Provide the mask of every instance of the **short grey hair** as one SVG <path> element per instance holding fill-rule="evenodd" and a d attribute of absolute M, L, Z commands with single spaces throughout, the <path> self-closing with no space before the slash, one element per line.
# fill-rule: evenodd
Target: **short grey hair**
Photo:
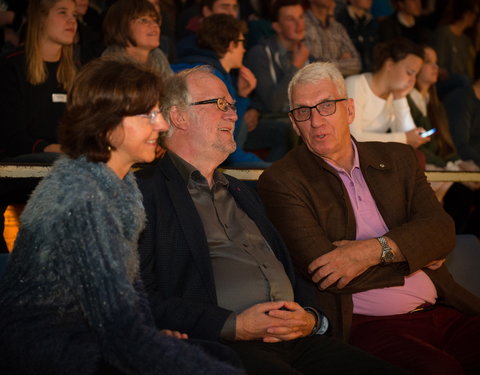
<path fill-rule="evenodd" d="M 206 65 L 196 66 L 196 67 L 184 70 L 168 78 L 165 83 L 164 88 L 164 96 L 162 97 L 160 109 L 164 118 L 169 126 L 169 130 L 161 135 L 163 138 L 167 138 L 171 136 L 174 130 L 174 126 L 171 122 L 170 114 L 171 108 L 175 106 L 182 110 L 187 110 L 192 100 L 191 96 L 188 90 L 187 81 L 188 77 L 199 72 L 209 73 L 213 74 L 213 67 Z"/>
<path fill-rule="evenodd" d="M 303 84 L 313 84 L 323 80 L 329 80 L 333 82 L 337 88 L 339 95 L 346 98 L 346 92 L 345 81 L 341 73 L 333 62 L 315 62 L 305 66 L 296 73 L 291 80 L 288 87 L 288 96 L 290 109 L 293 109 L 292 94 L 293 89 L 296 85 Z"/>

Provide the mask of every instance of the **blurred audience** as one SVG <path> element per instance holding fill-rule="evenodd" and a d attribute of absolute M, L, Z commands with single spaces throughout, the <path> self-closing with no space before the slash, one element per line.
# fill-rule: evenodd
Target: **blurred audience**
<path fill-rule="evenodd" d="M 245 22 L 237 19 L 227 14 L 215 14 L 203 19 L 198 38 L 198 45 L 188 51 L 187 55 L 171 66 L 175 72 L 201 65 L 211 65 L 214 69 L 214 74 L 224 82 L 230 94 L 234 98 L 238 116 L 235 126 L 234 137 L 237 144 L 237 148 L 226 161 L 226 165 L 235 166 L 247 166 L 266 167 L 267 163 L 254 154 L 245 152 L 243 148 L 248 132 L 245 120 L 245 116 L 250 105 L 249 94 L 256 88 L 256 79 L 252 71 L 243 65 L 245 34 L 247 30 Z M 234 77 L 233 70 L 237 73 Z"/>
<path fill-rule="evenodd" d="M 109 8 L 106 14 L 103 25 L 105 43 L 107 47 L 103 53 L 104 56 L 113 55 L 122 55 L 147 66 L 164 79 L 173 74 L 167 58 L 163 52 L 158 48 L 160 43 L 160 22 L 159 15 L 156 11 L 154 6 L 147 0 L 119 0 Z"/>
<path fill-rule="evenodd" d="M 361 70 L 361 62 L 360 57 L 344 27 L 336 21 L 333 15 L 335 4 L 335 0 L 309 0 L 310 8 L 305 14 L 305 41 L 310 51 L 311 55 L 320 61 L 329 61 L 335 63 L 338 67 L 343 75 L 346 76 L 359 73 Z"/>
<path fill-rule="evenodd" d="M 86 15 L 89 9 L 89 0 L 76 0 L 77 24 L 77 34 L 75 38 L 74 54 L 74 58 L 77 65 L 79 67 L 85 64 L 94 58 L 99 57 L 104 47 L 103 47 L 101 39 L 101 34 L 96 24 L 94 25 L 88 23 L 87 20 Z M 97 22 L 100 22 L 99 18 Z"/>
<path fill-rule="evenodd" d="M 479 5 L 477 0 L 451 0 L 445 10 L 445 24 L 438 27 L 435 32 L 434 37 L 434 47 L 438 55 L 438 63 L 440 67 L 440 72 L 438 88 L 441 99 L 449 92 L 458 87 L 467 86 L 470 84 L 474 76 L 475 49 L 471 39 L 466 34 L 466 30 L 474 25 L 478 17 Z"/>
<path fill-rule="evenodd" d="M 238 17 L 239 9 L 238 0 L 201 0 L 199 5 L 195 6 L 199 10 L 196 15 L 190 18 L 185 26 L 182 30 L 181 39 L 176 44 L 176 51 L 177 57 L 181 58 L 187 54 L 189 50 L 195 46 L 197 38 L 197 34 L 200 29 L 203 18 L 216 14 L 226 14 L 236 18 Z"/>
<path fill-rule="evenodd" d="M 393 2 L 396 10 L 395 13 L 381 20 L 379 24 L 379 34 L 380 41 L 387 41 L 401 37 L 409 39 L 417 43 L 431 43 L 432 38 L 430 29 L 423 24 L 419 18 L 422 13 L 422 0 L 394 0 Z"/>
<path fill-rule="evenodd" d="M 438 130 L 431 137 L 431 141 L 423 145 L 418 149 L 426 155 L 426 170 L 467 171 L 480 171 L 480 167 L 472 160 L 461 160 L 457 154 L 449 129 L 447 115 L 436 93 L 436 83 L 438 76 L 437 56 L 432 47 L 424 47 L 425 57 L 423 66 L 417 76 L 416 87 L 408 96 L 412 116 L 417 126 L 428 130 L 434 128 Z M 473 213 L 478 210 L 478 202 L 476 208 L 474 201 L 478 199 L 480 184 L 475 183 L 430 182 L 431 186 L 439 200 L 444 203 L 444 208 L 453 217 L 456 224 L 457 233 L 480 233 L 473 227 L 478 226 L 479 215 Z"/>
<path fill-rule="evenodd" d="M 378 40 L 378 21 L 371 15 L 370 11 L 372 4 L 372 0 L 349 0 L 349 5 L 341 12 L 337 14 L 337 20 L 344 26 L 356 49 L 360 54 L 362 65 L 362 72 L 371 72 L 373 49 Z"/>

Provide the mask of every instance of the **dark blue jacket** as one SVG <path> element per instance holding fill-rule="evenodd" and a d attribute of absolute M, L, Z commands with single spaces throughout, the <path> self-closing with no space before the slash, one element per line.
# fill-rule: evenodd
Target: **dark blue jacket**
<path fill-rule="evenodd" d="M 218 307 L 216 293 L 207 240 L 201 219 L 191 198 L 185 182 L 167 154 L 157 165 L 141 171 L 137 174 L 137 181 L 144 198 L 144 203 L 147 215 L 147 227 L 141 238 L 139 247 L 141 273 L 152 308 L 154 318 L 159 328 L 168 328 L 188 333 L 190 337 L 217 340 L 224 324 L 231 311 Z M 296 279 L 286 246 L 264 212 L 263 207 L 256 193 L 240 181 L 226 174 L 229 184 L 228 188 L 238 205 L 256 224 L 278 259 L 282 262 L 294 288 L 295 300 L 304 306 L 318 307 L 314 301 L 314 290 L 301 279 Z"/>

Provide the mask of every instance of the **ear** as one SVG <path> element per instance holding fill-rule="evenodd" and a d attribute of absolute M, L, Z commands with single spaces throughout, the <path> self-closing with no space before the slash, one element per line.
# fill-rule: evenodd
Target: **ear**
<path fill-rule="evenodd" d="M 185 130 L 188 126 L 187 114 L 185 110 L 181 110 L 180 108 L 176 106 L 172 106 L 169 113 L 171 124 L 176 128 Z"/>
<path fill-rule="evenodd" d="M 273 29 L 277 34 L 280 34 L 281 30 L 279 23 L 275 21 L 274 23 L 273 21 L 271 25 Z"/>
<path fill-rule="evenodd" d="M 347 114 L 348 124 L 350 124 L 354 121 L 355 115 L 355 106 L 354 102 L 352 98 L 348 98 L 350 99 L 347 99 Z"/>
<path fill-rule="evenodd" d="M 288 115 L 292 124 L 292 126 L 296 134 L 300 137 L 301 137 L 301 134 L 293 117 L 291 113 L 288 113 Z"/>
<path fill-rule="evenodd" d="M 229 45 L 227 49 L 227 52 L 231 52 L 236 48 L 237 44 L 234 40 L 233 40 L 229 42 Z"/>

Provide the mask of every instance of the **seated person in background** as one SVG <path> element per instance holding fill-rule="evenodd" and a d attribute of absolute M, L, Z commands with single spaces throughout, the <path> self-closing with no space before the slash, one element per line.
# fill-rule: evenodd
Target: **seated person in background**
<path fill-rule="evenodd" d="M 84 65 L 92 59 L 99 57 L 104 48 L 101 39 L 101 35 L 100 31 L 96 29 L 95 25 L 91 25 L 87 23 L 86 15 L 89 8 L 89 0 L 76 0 L 77 24 L 77 33 L 75 38 L 74 53 L 74 60 L 79 67 Z"/>
<path fill-rule="evenodd" d="M 318 286 L 318 299 L 333 324 L 333 329 L 351 343 L 398 366 L 418 374 L 444 374 L 477 373 L 480 369 L 480 299 L 455 283 L 444 263 L 444 258 L 455 247 L 454 223 L 441 207 L 417 162 L 413 148 L 398 143 L 358 142 L 350 135 L 349 126 L 355 115 L 354 99 L 347 98 L 343 77 L 332 63 L 313 63 L 297 72 L 289 86 L 292 124 L 305 142 L 280 161 L 276 162 L 262 174 L 258 183 L 258 189 L 269 216 L 286 241 L 296 268 Z"/>
<path fill-rule="evenodd" d="M 340 23 L 336 21 L 333 15 L 335 4 L 335 0 L 309 0 L 310 8 L 305 14 L 305 42 L 314 58 L 321 61 L 328 61 L 335 62 L 344 76 L 355 74 L 361 72 L 361 62 L 360 57 L 345 29 Z"/>
<path fill-rule="evenodd" d="M 438 63 L 440 68 L 439 79 L 437 83 L 438 94 L 441 100 L 448 94 L 457 88 L 470 86 L 474 78 L 474 63 L 476 54 L 475 47 L 468 33 L 476 23 L 478 18 L 479 4 L 477 0 L 450 0 L 444 8 L 443 22 L 437 28 L 434 33 L 433 46 L 438 55 Z"/>
<path fill-rule="evenodd" d="M 176 44 L 176 54 L 178 58 L 188 55 L 189 51 L 196 46 L 197 39 L 197 35 L 201 27 L 201 24 L 204 18 L 216 14 L 225 14 L 230 15 L 236 19 L 238 16 L 239 9 L 237 0 L 200 0 L 200 6 L 201 14 L 190 18 L 183 31 L 187 32 Z"/>
<path fill-rule="evenodd" d="M 447 95 L 444 99 L 444 104 L 447 115 L 450 132 L 458 154 L 462 160 L 469 161 L 480 167 L 480 58 L 477 58 L 477 62 L 475 72 L 475 80 L 472 85 L 456 89 Z M 478 189 L 473 192 L 467 190 L 464 186 L 458 194 L 463 197 L 463 204 L 470 205 L 470 211 L 468 215 L 458 209 L 459 205 L 458 202 L 447 200 L 448 196 L 445 197 L 445 208 L 454 217 L 456 224 L 458 233 L 473 233 L 480 236 L 480 193 Z"/>
<path fill-rule="evenodd" d="M 160 132 L 168 129 L 159 111 L 162 82 L 159 77 L 128 62 L 98 59 L 85 67 L 78 75 L 69 96 L 69 105 L 60 126 L 59 134 L 62 150 L 67 156 L 56 162 L 50 175 L 44 178 L 32 195 L 22 216 L 20 230 L 0 285 L 0 359 L 3 372 L 10 374 L 81 374 L 124 373 L 240 374 L 241 371 L 215 360 L 178 338 L 187 338 L 178 332 L 166 331 L 171 337 L 161 333 L 155 326 L 140 280 L 137 249 L 138 236 L 146 221 L 140 193 L 130 169 L 135 162 L 151 162 L 155 157 L 155 146 Z"/>
<path fill-rule="evenodd" d="M 403 38 L 393 41 L 377 44 L 374 50 L 372 73 L 365 73 L 346 78 L 346 86 L 349 97 L 355 100 L 355 117 L 352 121 L 350 128 L 352 135 L 359 141 L 374 141 L 407 143 L 416 148 L 431 139 L 427 137 L 423 138 L 419 135 L 425 129 L 417 128 L 411 116 L 406 96 L 414 87 L 416 76 L 423 63 L 423 49 L 409 40 Z"/>
<path fill-rule="evenodd" d="M 361 58 L 362 72 L 371 72 L 373 49 L 378 40 L 378 21 L 371 15 L 370 10 L 372 6 L 372 0 L 349 0 L 349 5 L 341 12 L 337 15 L 337 19 L 345 28 Z"/>
<path fill-rule="evenodd" d="M 432 31 L 422 23 L 420 17 L 422 13 L 422 0 L 394 0 L 393 2 L 396 10 L 395 13 L 381 20 L 379 23 L 378 33 L 380 42 L 384 42 L 403 37 L 420 44 L 425 43 L 431 43 L 432 37 Z"/>
<path fill-rule="evenodd" d="M 410 93 L 407 97 L 413 120 L 418 127 L 428 130 L 435 128 L 436 132 L 430 137 L 432 141 L 425 143 L 418 149 L 426 155 L 426 170 L 448 170 L 452 171 L 467 170 L 480 170 L 480 168 L 472 161 L 464 161 L 460 159 L 456 152 L 454 144 L 452 140 L 445 111 L 443 105 L 437 95 L 436 86 L 439 71 L 436 53 L 430 46 L 423 47 L 425 55 L 424 63 L 417 76 L 415 88 Z M 453 184 L 452 182 L 432 182 L 431 185 L 441 203 L 445 194 Z"/>
<path fill-rule="evenodd" d="M 449 4 L 445 9 L 445 14 L 446 24 L 440 25 L 435 31 L 434 36 L 433 45 L 438 55 L 438 62 L 440 69 L 440 84 L 439 91 L 442 90 L 441 98 L 443 98 L 443 93 L 447 93 L 456 87 L 461 86 L 466 86 L 464 81 L 473 81 L 474 73 L 475 49 L 471 39 L 466 34 L 466 30 L 474 25 L 477 19 L 480 8 L 477 0 L 455 0 L 449 2 Z"/>
<path fill-rule="evenodd" d="M 252 101 L 252 105 L 259 109 L 261 113 L 285 113 L 288 109 L 288 100 L 287 89 L 289 81 L 298 70 L 313 60 L 304 41 L 305 34 L 304 11 L 300 0 L 276 0 L 271 13 L 272 25 L 275 35 L 261 42 L 248 51 L 245 57 L 245 66 L 249 67 L 257 78 L 257 84 Z"/>
<path fill-rule="evenodd" d="M 305 33 L 304 24 L 304 10 L 299 0 L 279 0 L 274 3 L 271 14 L 272 27 L 275 31 L 275 35 L 262 41 L 247 52 L 244 65 L 251 69 L 257 79 L 257 86 L 253 94 L 251 114 L 247 126 L 250 132 L 245 145 L 246 149 L 257 149 L 262 148 L 262 143 L 268 142 L 272 147 L 268 161 L 278 160 L 291 148 L 294 138 L 293 131 L 286 115 L 288 108 L 288 100 L 287 89 L 289 81 L 296 71 L 313 60 L 304 42 Z"/>
<path fill-rule="evenodd" d="M 173 74 L 169 64 L 168 60 L 163 51 L 158 48 L 160 43 L 160 17 L 155 8 L 148 0 L 118 0 L 109 8 L 103 22 L 104 37 L 106 48 L 102 56 L 119 55 L 123 55 L 139 63 L 144 64 L 158 75 L 164 79 Z"/>
<path fill-rule="evenodd" d="M 57 125 L 64 111 L 67 98 L 66 92 L 73 83 L 76 72 L 73 56 L 73 46 L 77 24 L 76 19 L 75 2 L 71 0 L 39 0 L 30 2 L 28 8 L 29 23 L 24 48 L 0 60 L 0 160 L 10 162 L 51 163 L 61 154 L 57 138 Z M 3 214 L 8 204 L 17 203 L 24 203 L 38 181 L 37 179 L 14 179 L 0 183 L 0 248 L 6 248 L 3 238 Z"/>
<path fill-rule="evenodd" d="M 33 157 L 37 161 L 52 161 L 57 155 L 45 155 L 41 153 L 60 152 L 57 137 L 57 126 L 60 118 L 64 111 L 66 100 L 66 92 L 73 83 L 76 71 L 73 59 L 73 44 L 77 26 L 75 4 L 73 0 L 41 0 L 29 3 L 28 14 L 28 24 L 25 48 L 6 57 L 2 62 L 0 68 L 0 147 L 9 158 L 25 154 L 38 153 Z"/>
<path fill-rule="evenodd" d="M 235 101 L 238 117 L 234 131 L 234 137 L 238 147 L 226 162 L 226 165 L 235 166 L 265 167 L 270 165 L 252 153 L 244 152 L 243 147 L 248 132 L 244 117 L 251 102 L 248 96 L 256 86 L 256 78 L 250 70 L 243 65 L 244 46 L 246 29 L 246 24 L 242 21 L 225 14 L 216 14 L 203 19 L 199 33 L 198 46 L 189 50 L 187 55 L 171 66 L 175 72 L 201 65 L 209 65 L 213 67 L 214 73 L 224 82 Z M 238 77 L 233 75 L 231 70 L 238 70 Z"/>
<path fill-rule="evenodd" d="M 178 73 L 167 82 L 161 108 L 170 125 L 170 129 L 161 142 L 168 151 L 158 164 L 139 172 L 137 177 L 147 214 L 147 226 L 139 244 L 141 273 L 158 327 L 166 327 L 188 333 L 190 337 L 221 341 L 238 352 L 248 374 L 321 374 L 394 373 L 395 369 L 326 335 L 328 321 L 321 313 L 312 297 L 315 290 L 303 280 L 296 281 L 288 253 L 281 239 L 264 214 L 260 201 L 255 192 L 236 179 L 216 170 L 236 147 L 233 135 L 233 128 L 237 116 L 232 106 L 233 98 L 221 80 L 202 66 Z"/>

